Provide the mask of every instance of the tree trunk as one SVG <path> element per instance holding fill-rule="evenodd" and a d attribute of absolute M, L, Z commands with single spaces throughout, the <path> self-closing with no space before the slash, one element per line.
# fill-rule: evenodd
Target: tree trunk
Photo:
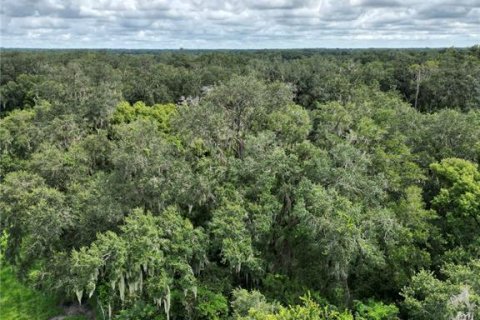
<path fill-rule="evenodd" d="M 351 301 L 351 296 L 349 287 L 348 282 L 348 275 L 345 275 L 341 278 L 343 278 L 343 284 L 345 292 L 344 293 L 345 305 L 348 307 L 350 307 Z"/>
<path fill-rule="evenodd" d="M 418 73 L 416 79 L 416 87 L 415 100 L 414 105 L 415 109 L 417 109 L 419 93 L 420 89 L 421 76 L 421 72 L 419 68 Z"/>

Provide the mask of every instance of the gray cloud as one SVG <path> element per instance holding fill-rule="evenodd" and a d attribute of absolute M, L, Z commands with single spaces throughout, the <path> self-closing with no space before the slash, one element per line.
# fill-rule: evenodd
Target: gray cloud
<path fill-rule="evenodd" d="M 3 2 L 0 11 L 0 45 L 7 47 L 47 47 L 178 48 L 219 48 L 358 47 L 466 46 L 480 43 L 480 0 L 316 0 L 188 0 L 182 1 L 156 0 L 17 0 Z"/>
<path fill-rule="evenodd" d="M 447 5 L 442 7 L 432 8 L 426 8 L 419 11 L 419 18 L 434 19 L 455 19 L 462 18 L 468 15 L 472 8 L 464 6 Z"/>
<path fill-rule="evenodd" d="M 364 1 L 359 1 L 359 3 L 358 4 L 365 7 L 399 7 L 401 6 L 401 2 L 400 1 L 388 0 L 362 0 Z"/>

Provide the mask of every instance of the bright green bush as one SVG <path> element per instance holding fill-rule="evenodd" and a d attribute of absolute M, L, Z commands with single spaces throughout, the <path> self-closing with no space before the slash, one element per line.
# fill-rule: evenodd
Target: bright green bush
<path fill-rule="evenodd" d="M 226 297 L 219 293 L 214 292 L 202 287 L 198 289 L 196 303 L 195 312 L 198 319 L 207 319 L 216 320 L 223 319 L 227 316 L 228 312 L 228 301 Z"/>
<path fill-rule="evenodd" d="M 377 302 L 372 300 L 370 300 L 363 304 L 361 301 L 355 301 L 355 310 L 354 314 L 356 319 L 363 320 L 393 320 L 398 318 L 399 309 L 395 305 L 391 304 L 385 304 L 381 302 Z"/>
<path fill-rule="evenodd" d="M 260 309 L 251 308 L 249 311 L 247 316 L 237 316 L 236 320 L 325 320 L 354 320 L 353 316 L 348 311 L 340 312 L 333 309 L 328 306 L 321 306 L 308 296 L 302 298 L 304 304 L 287 307 L 281 307 L 276 311 L 270 312 Z"/>
<path fill-rule="evenodd" d="M 1 266 L 0 271 L 0 319 L 5 320 L 46 320 L 63 312 L 58 305 L 58 301 L 54 297 L 29 288 L 24 285 L 17 280 L 11 267 L 5 264 L 0 257 Z"/>

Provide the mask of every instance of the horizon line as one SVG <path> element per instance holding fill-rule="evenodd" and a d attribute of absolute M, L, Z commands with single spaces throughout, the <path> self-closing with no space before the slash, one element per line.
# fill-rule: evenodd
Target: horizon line
<path fill-rule="evenodd" d="M 218 47 L 220 48 L 185 48 L 181 47 L 175 48 L 143 48 L 121 47 L 8 47 L 0 46 L 0 50 L 77 50 L 136 50 L 140 51 L 145 50 L 163 50 L 186 51 L 200 51 L 229 50 L 241 51 L 262 50 L 348 50 L 383 49 L 442 49 L 457 48 L 459 49 L 472 48 L 480 45 L 480 43 L 478 44 L 459 46 L 417 46 L 403 47 L 399 46 L 395 47 L 380 47 L 375 46 L 361 47 L 288 47 L 284 48 L 280 47 L 250 48 Z"/>

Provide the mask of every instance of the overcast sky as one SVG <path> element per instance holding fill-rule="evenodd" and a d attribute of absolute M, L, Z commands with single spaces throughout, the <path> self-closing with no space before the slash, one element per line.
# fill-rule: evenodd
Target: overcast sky
<path fill-rule="evenodd" d="M 469 46 L 480 43 L 480 0 L 288 0 L 109 0 L 0 0 L 2 4 L 1 11 L 1 47 L 84 48 L 225 48 L 289 48 L 322 47 L 424 47 Z"/>

